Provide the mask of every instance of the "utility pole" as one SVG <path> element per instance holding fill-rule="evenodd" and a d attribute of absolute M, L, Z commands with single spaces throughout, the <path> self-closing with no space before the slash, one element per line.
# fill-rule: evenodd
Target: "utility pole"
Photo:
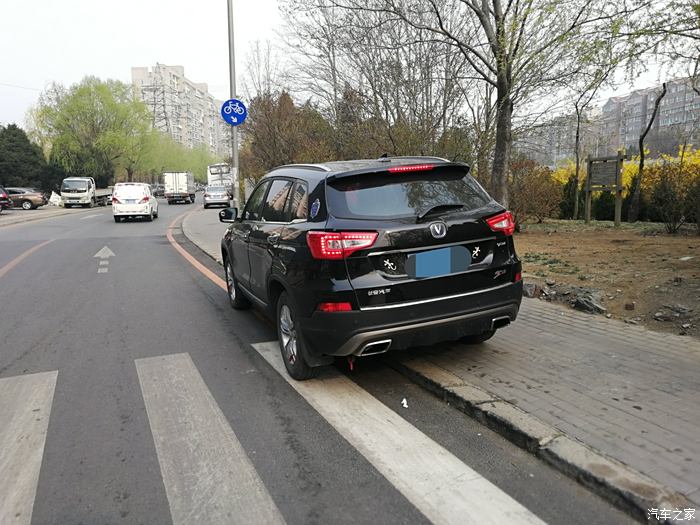
<path fill-rule="evenodd" d="M 228 26 L 229 48 L 230 76 L 230 98 L 237 98 L 236 93 L 235 58 L 234 39 L 234 30 L 233 9 L 232 0 L 227 0 L 228 8 Z M 234 185 L 233 192 L 234 206 L 240 209 L 241 206 L 239 184 L 238 138 L 237 126 L 231 126 L 231 136 L 233 184 Z"/>

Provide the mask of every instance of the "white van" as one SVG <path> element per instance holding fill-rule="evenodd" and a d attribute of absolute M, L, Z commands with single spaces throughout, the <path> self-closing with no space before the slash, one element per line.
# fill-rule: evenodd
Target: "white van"
<path fill-rule="evenodd" d="M 126 182 L 124 183 L 118 183 L 114 186 L 112 194 L 112 209 L 115 222 L 119 222 L 123 219 L 129 217 L 142 217 L 149 222 L 158 217 L 158 203 L 156 198 L 152 194 L 149 185 L 144 183 Z"/>

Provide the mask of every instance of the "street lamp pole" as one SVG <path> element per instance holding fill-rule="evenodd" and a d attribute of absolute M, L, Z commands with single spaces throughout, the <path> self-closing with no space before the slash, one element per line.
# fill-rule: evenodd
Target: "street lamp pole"
<path fill-rule="evenodd" d="M 228 8 L 228 26 L 229 48 L 230 84 L 230 98 L 236 98 L 235 52 L 234 45 L 234 32 L 233 9 L 232 0 L 227 0 Z M 234 192 L 233 196 L 234 200 L 234 206 L 240 208 L 241 204 L 240 200 L 239 181 L 238 143 L 238 134 L 236 126 L 231 126 L 231 139 L 232 165 Z"/>

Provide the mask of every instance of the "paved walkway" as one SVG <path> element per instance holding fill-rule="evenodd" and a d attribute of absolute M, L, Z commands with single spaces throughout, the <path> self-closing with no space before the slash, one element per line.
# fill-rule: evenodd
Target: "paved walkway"
<path fill-rule="evenodd" d="M 700 504 L 700 342 L 690 338 L 663 334 L 533 299 L 524 299 L 518 320 L 486 343 L 471 347 L 453 344 L 411 353 L 446 370 L 465 381 L 510 402 L 526 412 L 610 457 L 618 460 Z"/>
<path fill-rule="evenodd" d="M 397 357 L 409 366 L 417 361 L 426 362 L 455 376 L 462 382 L 484 390 L 492 396 L 509 402 L 531 416 L 612 459 L 623 463 L 700 505 L 700 341 L 687 337 L 663 334 L 533 299 L 524 299 L 517 323 L 502 330 L 487 343 L 471 347 L 454 344 L 418 349 Z M 220 259 L 219 243 L 226 226 L 219 224 L 216 210 L 198 210 L 187 217 L 183 228 L 188 237 L 215 258 Z"/>

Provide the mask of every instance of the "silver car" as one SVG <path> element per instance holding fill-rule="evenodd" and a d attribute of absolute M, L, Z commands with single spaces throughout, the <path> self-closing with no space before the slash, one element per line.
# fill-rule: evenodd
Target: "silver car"
<path fill-rule="evenodd" d="M 208 208 L 211 205 L 223 205 L 229 208 L 230 204 L 230 197 L 227 189 L 223 186 L 206 186 L 203 198 L 203 204 L 204 208 Z"/>

